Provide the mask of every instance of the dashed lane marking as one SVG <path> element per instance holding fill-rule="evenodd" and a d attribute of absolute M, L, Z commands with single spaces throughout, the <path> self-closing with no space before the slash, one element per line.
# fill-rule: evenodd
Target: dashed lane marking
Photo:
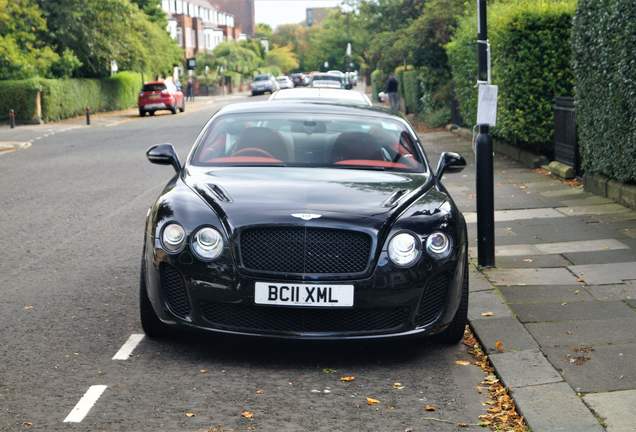
<path fill-rule="evenodd" d="M 106 389 L 107 385 L 92 385 L 86 392 L 67 416 L 63 421 L 66 423 L 80 423 L 86 416 Z"/>
<path fill-rule="evenodd" d="M 130 356 L 139 343 L 143 340 L 145 334 L 132 334 L 122 346 L 119 350 L 112 358 L 112 360 L 127 360 Z"/>

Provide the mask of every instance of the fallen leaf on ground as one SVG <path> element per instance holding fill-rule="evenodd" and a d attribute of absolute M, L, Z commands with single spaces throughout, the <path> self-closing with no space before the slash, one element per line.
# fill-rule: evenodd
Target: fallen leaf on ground
<path fill-rule="evenodd" d="M 260 389 L 257 389 L 256 392 L 256 394 L 264 394 L 264 390 Z"/>
<path fill-rule="evenodd" d="M 529 263 L 533 262 L 533 259 L 529 258 L 525 258 L 524 260 L 523 258 L 523 261 Z"/>
<path fill-rule="evenodd" d="M 208 369 L 200 369 L 200 373 L 204 374 L 208 372 Z"/>
<path fill-rule="evenodd" d="M 323 368 L 323 370 L 322 371 L 327 374 L 331 374 L 336 372 L 336 370 L 331 368 Z"/>
<path fill-rule="evenodd" d="M 433 412 L 437 410 L 437 407 L 431 404 L 426 404 L 428 405 L 425 405 L 424 409 L 429 412 Z"/>
<path fill-rule="evenodd" d="M 195 414 L 192 412 L 186 412 L 185 415 L 187 417 L 195 417 Z"/>
<path fill-rule="evenodd" d="M 241 416 L 244 418 L 250 419 L 253 418 L 253 413 L 250 411 L 246 411 L 248 410 L 241 412 Z"/>
<path fill-rule="evenodd" d="M 380 400 L 375 399 L 370 397 L 367 397 L 366 400 L 368 405 L 375 405 L 380 403 Z"/>
<path fill-rule="evenodd" d="M 502 341 L 500 340 L 496 340 L 495 347 L 498 352 L 503 353 L 504 351 L 504 345 Z"/>
<path fill-rule="evenodd" d="M 486 311 L 488 312 L 483 312 L 482 311 L 481 316 L 487 317 L 491 317 L 495 315 L 495 313 L 490 311 Z"/>
<path fill-rule="evenodd" d="M 29 428 L 33 426 L 32 422 L 28 421 L 26 421 L 22 423 L 22 426 L 26 428 Z"/>
<path fill-rule="evenodd" d="M 405 387 L 401 384 L 402 383 L 397 382 L 393 383 L 393 388 L 399 390 L 403 389 Z"/>
<path fill-rule="evenodd" d="M 467 366 L 471 364 L 470 361 L 464 360 L 457 360 L 456 359 L 455 364 L 462 366 Z"/>
<path fill-rule="evenodd" d="M 350 382 L 354 380 L 355 380 L 355 376 L 342 376 L 340 379 L 340 381 L 345 382 Z"/>
<path fill-rule="evenodd" d="M 33 309 L 33 306 L 32 305 L 28 305 L 24 307 L 24 310 L 29 310 Z"/>

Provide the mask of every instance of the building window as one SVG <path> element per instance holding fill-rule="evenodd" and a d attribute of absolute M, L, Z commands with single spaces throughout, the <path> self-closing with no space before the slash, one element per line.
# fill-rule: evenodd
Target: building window
<path fill-rule="evenodd" d="M 178 26 L 176 30 L 176 40 L 179 45 L 179 46 L 183 47 L 184 46 L 183 41 L 183 31 L 182 27 Z"/>

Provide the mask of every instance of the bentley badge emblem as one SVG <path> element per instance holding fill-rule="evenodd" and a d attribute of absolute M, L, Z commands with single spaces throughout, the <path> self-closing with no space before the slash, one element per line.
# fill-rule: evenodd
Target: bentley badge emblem
<path fill-rule="evenodd" d="M 318 214 L 304 213 L 297 213 L 295 214 L 291 214 L 292 217 L 300 218 L 301 219 L 307 221 L 314 219 L 320 218 L 322 215 Z"/>

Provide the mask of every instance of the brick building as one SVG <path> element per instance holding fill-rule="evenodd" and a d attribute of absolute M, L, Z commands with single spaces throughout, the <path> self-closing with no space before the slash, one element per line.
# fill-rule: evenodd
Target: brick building
<path fill-rule="evenodd" d="M 253 37 L 255 32 L 255 0 L 209 0 L 220 9 L 228 12 L 234 15 L 236 26 L 241 28 L 242 34 L 249 38 Z"/>

